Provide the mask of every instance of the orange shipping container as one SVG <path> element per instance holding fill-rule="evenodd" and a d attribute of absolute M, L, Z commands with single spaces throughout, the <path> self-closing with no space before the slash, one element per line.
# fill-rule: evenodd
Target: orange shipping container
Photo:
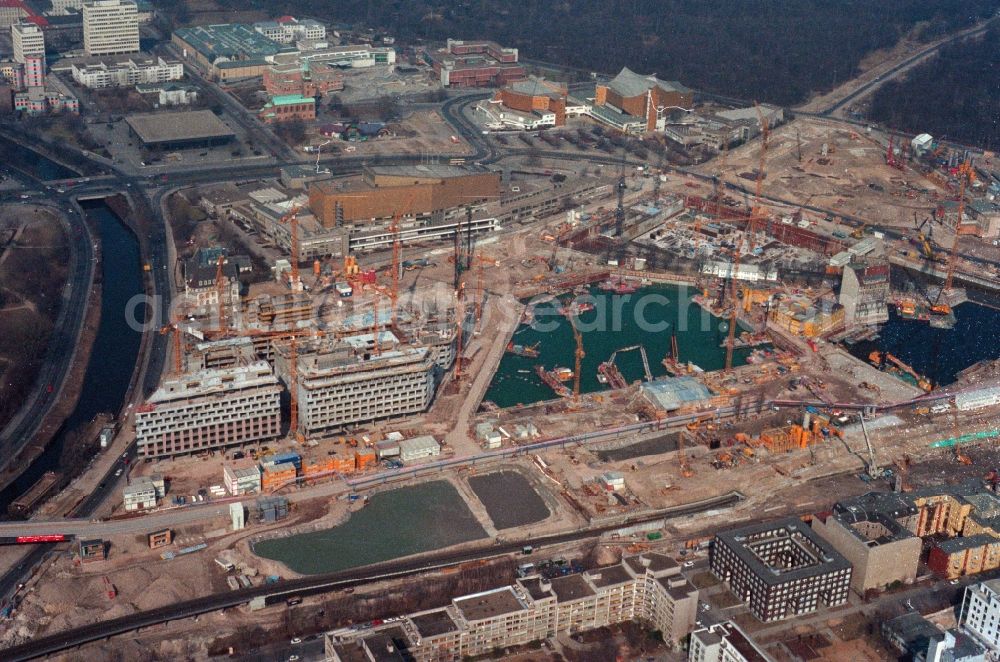
<path fill-rule="evenodd" d="M 364 453 L 355 453 L 356 463 L 356 467 L 358 470 L 362 470 L 377 463 L 377 459 L 375 453 L 371 452 Z"/>

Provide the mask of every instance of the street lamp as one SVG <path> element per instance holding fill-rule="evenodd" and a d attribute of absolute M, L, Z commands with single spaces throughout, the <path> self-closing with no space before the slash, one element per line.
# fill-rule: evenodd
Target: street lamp
<path fill-rule="evenodd" d="M 332 140 L 327 140 L 318 146 L 316 159 L 315 170 L 316 174 L 319 174 L 320 170 L 319 169 L 319 164 L 321 153 L 322 147 L 326 146 L 332 142 Z"/>

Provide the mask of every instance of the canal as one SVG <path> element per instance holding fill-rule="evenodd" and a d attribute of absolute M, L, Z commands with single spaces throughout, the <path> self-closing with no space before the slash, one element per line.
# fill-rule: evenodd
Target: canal
<path fill-rule="evenodd" d="M 1000 310 L 972 303 L 964 303 L 954 308 L 956 323 L 953 329 L 937 329 L 924 322 L 902 319 L 890 308 L 890 319 L 884 326 L 875 340 L 859 342 L 848 348 L 851 354 L 867 362 L 870 353 L 875 350 L 890 352 L 908 364 L 917 372 L 929 378 L 935 386 L 943 386 L 954 382 L 959 372 L 981 360 L 1000 358 L 1000 344 L 996 340 L 997 330 L 1000 326 Z"/>
<path fill-rule="evenodd" d="M 263 557 L 281 562 L 297 573 L 310 574 L 333 572 L 380 562 L 483 538 L 487 535 L 454 486 L 445 481 L 434 481 L 374 494 L 364 508 L 354 512 L 344 524 L 323 530 L 256 542 L 254 552 Z"/>
<path fill-rule="evenodd" d="M 672 332 L 676 334 L 681 362 L 690 362 L 707 371 L 724 368 L 726 351 L 723 345 L 728 335 L 728 321 L 711 316 L 690 299 L 698 291 L 691 287 L 672 285 L 655 285 L 642 288 L 632 294 L 616 295 L 591 287 L 584 299 L 594 304 L 594 309 L 583 313 L 577 319 L 585 354 L 582 360 L 581 393 L 589 393 L 608 389 L 597 378 L 597 365 L 607 360 L 617 350 L 639 344 L 645 348 L 653 378 L 668 375 L 662 361 L 669 353 Z M 558 312 L 560 301 L 554 301 L 536 306 L 535 324 L 520 324 L 513 337 L 513 343 L 525 346 L 537 346 L 539 353 L 537 359 L 506 353 L 484 398 L 501 408 L 553 399 L 556 395 L 533 370 L 538 363 L 549 369 L 558 366 L 573 368 L 576 344 L 569 320 Z M 625 379 L 630 382 L 644 378 L 644 369 L 640 353 L 636 350 L 618 354 L 615 362 Z M 743 365 L 750 349 L 736 349 L 733 365 Z"/>
<path fill-rule="evenodd" d="M 70 179 L 81 176 L 79 173 L 41 156 L 37 153 L 14 142 L 2 139 L 4 158 L 4 164 L 12 166 L 24 171 L 41 180 L 45 181 L 61 179 Z"/>
<path fill-rule="evenodd" d="M 69 433 L 80 426 L 88 424 L 98 413 L 107 412 L 117 415 L 123 403 L 137 361 L 142 332 L 130 327 L 126 318 L 127 304 L 132 297 L 143 292 L 140 251 L 137 238 L 104 203 L 84 203 L 84 209 L 91 227 L 96 228 L 101 238 L 102 271 L 97 276 L 102 284 L 102 304 L 99 328 L 95 338 L 78 403 L 45 451 L 7 489 L 0 493 L 0 512 L 4 512 L 11 501 L 37 481 L 45 471 L 60 469 L 67 471 L 74 467 L 60 467 L 64 441 Z"/>

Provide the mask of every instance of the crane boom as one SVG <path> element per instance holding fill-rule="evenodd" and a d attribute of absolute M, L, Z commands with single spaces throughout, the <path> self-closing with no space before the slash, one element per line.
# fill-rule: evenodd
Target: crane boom
<path fill-rule="evenodd" d="M 582 358 L 585 356 L 582 339 L 582 335 L 575 323 L 575 316 L 568 315 L 569 320 L 576 344 L 575 355 L 574 381 L 573 390 L 573 399 L 574 403 L 579 402 Z"/>

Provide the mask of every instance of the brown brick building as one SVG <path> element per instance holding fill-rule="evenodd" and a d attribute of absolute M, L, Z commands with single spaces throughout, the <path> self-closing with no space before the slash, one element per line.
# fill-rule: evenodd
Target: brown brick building
<path fill-rule="evenodd" d="M 500 102 L 504 107 L 528 114 L 545 111 L 554 113 L 556 119 L 555 126 L 564 126 L 566 121 L 566 108 L 568 89 L 565 84 L 547 81 L 536 77 L 531 77 L 524 80 L 514 82 L 497 92 L 493 100 Z"/>
<path fill-rule="evenodd" d="M 398 213 L 406 215 L 423 215 L 432 214 L 456 207 L 499 197 L 501 180 L 500 173 L 472 170 L 456 166 L 421 165 L 411 166 L 367 167 L 361 178 L 347 181 L 337 180 L 314 183 L 310 189 L 310 208 L 326 229 L 345 224 L 389 218 Z"/>
<path fill-rule="evenodd" d="M 449 39 L 446 48 L 425 54 L 444 87 L 487 87 L 502 86 L 526 76 L 524 68 L 518 63 L 519 57 L 518 50 L 514 48 L 506 48 L 490 41 L 469 42 Z"/>
<path fill-rule="evenodd" d="M 627 68 L 623 68 L 619 74 L 606 85 L 597 85 L 594 106 L 599 107 L 610 107 L 627 115 L 645 120 L 645 131 L 656 131 L 658 120 L 668 115 L 671 110 L 693 108 L 693 91 L 676 81 L 662 81 L 653 75 L 645 76 L 633 72 Z"/>

